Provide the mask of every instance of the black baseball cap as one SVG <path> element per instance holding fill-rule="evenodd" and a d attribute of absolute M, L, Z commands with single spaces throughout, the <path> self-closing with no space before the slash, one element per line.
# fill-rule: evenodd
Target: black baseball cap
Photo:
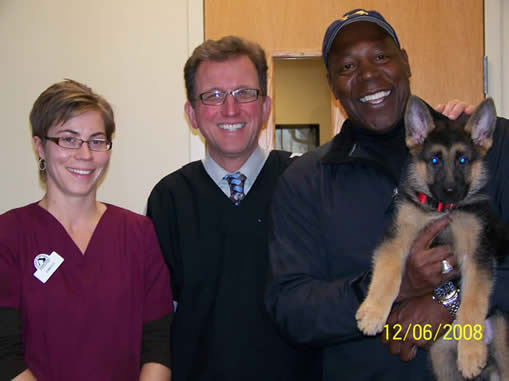
<path fill-rule="evenodd" d="M 393 28 L 380 13 L 374 10 L 367 10 L 359 8 L 350 11 L 344 14 L 343 17 L 331 23 L 326 32 L 323 40 L 322 49 L 322 55 L 326 67 L 328 70 L 328 54 L 333 43 L 339 31 L 344 27 L 352 23 L 362 21 L 371 22 L 376 24 L 387 32 L 390 37 L 395 41 L 396 45 L 400 48 L 400 44 L 395 31 Z"/>

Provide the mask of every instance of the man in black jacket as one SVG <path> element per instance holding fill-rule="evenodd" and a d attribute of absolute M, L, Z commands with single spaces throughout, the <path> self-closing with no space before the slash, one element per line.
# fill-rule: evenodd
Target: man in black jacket
<path fill-rule="evenodd" d="M 405 341 L 397 339 L 393 328 L 397 322 L 403 328 L 431 324 L 434 328 L 453 321 L 454 307 L 459 301 L 459 295 L 454 293 L 448 301 L 436 297 L 451 285 L 450 281 L 459 275 L 457 268 L 445 275 L 441 271 L 442 261 L 446 260 L 455 268 L 456 262 L 448 246 L 429 247 L 432 240 L 449 222 L 444 218 L 429 226 L 414 243 L 405 270 L 399 296 L 381 338 L 364 336 L 357 328 L 355 314 L 366 294 L 370 279 L 371 256 L 392 218 L 394 198 L 408 153 L 405 143 L 403 114 L 410 91 L 409 79 L 411 74 L 407 53 L 401 47 L 395 31 L 378 12 L 355 9 L 330 25 L 324 37 L 323 52 L 330 88 L 349 116 L 340 133 L 329 143 L 297 160 L 282 176 L 274 196 L 272 211 L 273 227 L 269 241 L 272 276 L 266 299 L 269 310 L 282 331 L 295 342 L 323 348 L 322 363 L 324 380 L 430 380 L 432 376 L 425 348 L 431 344 L 420 335 L 409 335 Z M 499 118 L 492 148 L 487 158 L 492 177 L 487 189 L 498 213 L 505 221 L 509 221 L 509 184 L 506 180 L 509 169 L 509 121 Z M 498 268 L 497 287 L 492 302 L 506 311 L 509 307 L 509 301 L 500 292 L 509 282 L 507 266 Z M 441 117 L 433 110 L 434 117 Z"/>

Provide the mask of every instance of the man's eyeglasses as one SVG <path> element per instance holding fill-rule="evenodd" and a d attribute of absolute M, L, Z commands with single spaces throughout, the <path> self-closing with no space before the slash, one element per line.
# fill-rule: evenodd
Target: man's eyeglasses
<path fill-rule="evenodd" d="M 224 104 L 228 95 L 231 94 L 237 103 L 248 103 L 256 101 L 258 98 L 260 91 L 259 89 L 249 88 L 241 88 L 230 91 L 226 91 L 214 90 L 205 92 L 200 94 L 199 98 L 203 104 L 208 105 L 214 105 L 218 106 Z"/>
<path fill-rule="evenodd" d="M 68 149 L 79 149 L 83 143 L 87 143 L 89 148 L 91 151 L 104 152 L 110 150 L 112 147 L 112 142 L 104 139 L 94 139 L 84 140 L 79 138 L 66 136 L 64 137 L 51 137 L 45 136 L 44 138 L 51 141 L 55 143 L 61 147 Z"/>

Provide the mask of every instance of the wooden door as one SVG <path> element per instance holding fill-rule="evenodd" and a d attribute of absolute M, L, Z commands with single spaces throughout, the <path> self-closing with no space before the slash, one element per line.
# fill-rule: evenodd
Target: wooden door
<path fill-rule="evenodd" d="M 476 105 L 483 99 L 483 71 L 484 39 L 483 0 L 322 0 L 318 2 L 307 0 L 204 0 L 205 39 L 215 39 L 232 34 L 260 43 L 267 53 L 269 68 L 269 95 L 273 95 L 273 58 L 280 56 L 319 55 L 324 34 L 328 25 L 347 11 L 356 8 L 374 9 L 380 11 L 396 31 L 402 47 L 407 50 L 412 70 L 411 85 L 413 93 L 420 96 L 432 105 L 456 98 Z M 262 133 L 260 140 L 261 145 L 267 148 L 273 148 L 274 122 L 274 110 L 267 127 Z M 333 102 L 333 118 L 342 119 L 337 103 Z"/>

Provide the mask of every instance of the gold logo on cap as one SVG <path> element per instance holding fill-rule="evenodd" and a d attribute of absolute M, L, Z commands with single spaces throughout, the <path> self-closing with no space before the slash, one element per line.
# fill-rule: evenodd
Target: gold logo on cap
<path fill-rule="evenodd" d="M 350 17 L 358 15 L 358 16 L 367 15 L 369 13 L 363 10 L 359 10 L 355 12 L 344 17 L 339 20 L 344 21 L 350 18 Z"/>

